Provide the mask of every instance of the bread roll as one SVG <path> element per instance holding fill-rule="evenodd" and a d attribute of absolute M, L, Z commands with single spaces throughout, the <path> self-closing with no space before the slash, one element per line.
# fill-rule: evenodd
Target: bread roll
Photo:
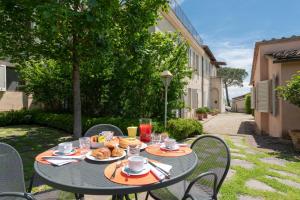
<path fill-rule="evenodd" d="M 119 138 L 119 145 L 121 148 L 125 148 L 126 149 L 130 144 L 130 146 L 134 146 L 141 145 L 141 143 L 138 139 L 132 138 Z"/>
<path fill-rule="evenodd" d="M 92 156 L 100 160 L 106 159 L 110 157 L 111 156 L 111 152 L 108 148 L 104 147 L 97 149 L 92 151 Z"/>
<path fill-rule="evenodd" d="M 123 155 L 124 154 L 124 150 L 118 147 L 115 147 L 112 151 L 112 157 L 119 157 Z"/>

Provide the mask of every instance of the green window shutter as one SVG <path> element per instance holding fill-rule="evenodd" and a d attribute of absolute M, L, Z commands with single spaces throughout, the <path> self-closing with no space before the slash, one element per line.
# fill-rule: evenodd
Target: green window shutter
<path fill-rule="evenodd" d="M 256 88 L 254 87 L 252 87 L 251 92 L 251 109 L 255 109 L 256 107 Z"/>
<path fill-rule="evenodd" d="M 4 65 L 0 65 L 0 91 L 6 91 L 6 66 Z"/>
<path fill-rule="evenodd" d="M 271 93 L 272 97 L 272 115 L 275 116 L 277 115 L 278 111 L 278 102 L 277 93 L 276 89 L 278 85 L 278 77 L 277 75 L 273 75 L 272 80 L 272 92 L 271 90 L 272 94 Z"/>

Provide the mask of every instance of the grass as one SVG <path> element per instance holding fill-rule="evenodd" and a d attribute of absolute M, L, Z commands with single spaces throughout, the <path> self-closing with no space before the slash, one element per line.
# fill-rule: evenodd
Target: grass
<path fill-rule="evenodd" d="M 33 166 L 36 155 L 44 151 L 57 145 L 58 143 L 71 140 L 71 136 L 61 131 L 55 129 L 38 126 L 21 125 L 21 126 L 0 127 L 0 141 L 9 144 L 14 147 L 18 151 L 21 156 L 23 163 L 24 173 L 27 186 L 31 177 L 34 171 Z M 42 185 L 33 189 L 33 192 L 38 192 L 46 190 L 51 188 L 48 186 Z"/>
<path fill-rule="evenodd" d="M 233 142 L 227 137 L 226 141 L 230 148 L 238 149 L 240 154 L 247 156 L 245 158 L 234 156 L 232 156 L 232 159 L 236 159 L 245 160 L 256 165 L 253 169 L 246 169 L 241 167 L 235 166 L 231 166 L 231 169 L 236 171 L 233 177 L 224 183 L 222 187 L 220 192 L 222 200 L 234 200 L 238 199 L 238 195 L 246 195 L 254 197 L 259 197 L 266 200 L 286 200 L 291 199 L 296 200 L 300 200 L 300 189 L 283 184 L 273 179 L 269 179 L 265 176 L 270 176 L 293 181 L 300 184 L 300 161 L 294 158 L 290 155 L 283 156 L 276 153 L 267 153 L 251 147 L 243 140 L 243 145 L 248 146 L 246 149 L 235 146 Z M 254 179 L 262 182 L 270 186 L 276 190 L 276 192 L 263 191 L 251 189 L 245 186 L 246 181 L 250 179 Z M 279 157 L 282 159 L 289 161 L 285 166 L 280 166 L 260 161 L 261 158 L 269 158 L 272 157 Z M 294 176 L 287 176 L 281 175 L 275 172 L 271 171 L 271 169 L 277 170 L 294 174 Z M 247 153 L 248 148 L 258 153 L 253 154 Z"/>

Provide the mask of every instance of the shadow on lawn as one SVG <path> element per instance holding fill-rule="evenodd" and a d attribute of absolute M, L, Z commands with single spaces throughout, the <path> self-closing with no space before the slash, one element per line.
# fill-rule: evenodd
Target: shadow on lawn
<path fill-rule="evenodd" d="M 3 142 L 9 144 L 14 147 L 18 151 L 21 156 L 23 162 L 24 172 L 26 182 L 28 182 L 33 173 L 33 166 L 36 155 L 48 149 L 53 147 L 62 142 L 72 140 L 71 136 L 61 131 L 55 129 L 37 126 L 22 126 L 18 126 L 0 127 L 0 142 Z"/>
<path fill-rule="evenodd" d="M 255 120 L 251 120 L 247 121 L 243 121 L 240 125 L 238 132 L 238 134 L 247 135 L 251 135 L 255 141 L 251 142 L 256 144 L 253 144 L 258 148 L 270 150 L 274 151 L 273 152 L 268 154 L 290 161 L 300 161 L 298 157 L 300 156 L 300 154 L 294 151 L 292 142 L 293 141 L 284 139 L 272 137 L 265 135 L 260 135 L 256 134 L 255 124 Z"/>

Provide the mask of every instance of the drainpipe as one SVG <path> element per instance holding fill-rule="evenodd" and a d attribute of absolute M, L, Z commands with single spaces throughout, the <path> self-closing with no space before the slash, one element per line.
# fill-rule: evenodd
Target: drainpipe
<path fill-rule="evenodd" d="M 203 86 L 204 82 L 204 60 L 202 55 L 202 67 L 201 71 L 202 69 L 201 77 L 202 75 L 201 84 L 201 92 L 202 96 L 201 94 L 202 102 L 202 107 L 204 107 L 204 90 L 203 92 L 204 88 L 204 84 Z"/>

